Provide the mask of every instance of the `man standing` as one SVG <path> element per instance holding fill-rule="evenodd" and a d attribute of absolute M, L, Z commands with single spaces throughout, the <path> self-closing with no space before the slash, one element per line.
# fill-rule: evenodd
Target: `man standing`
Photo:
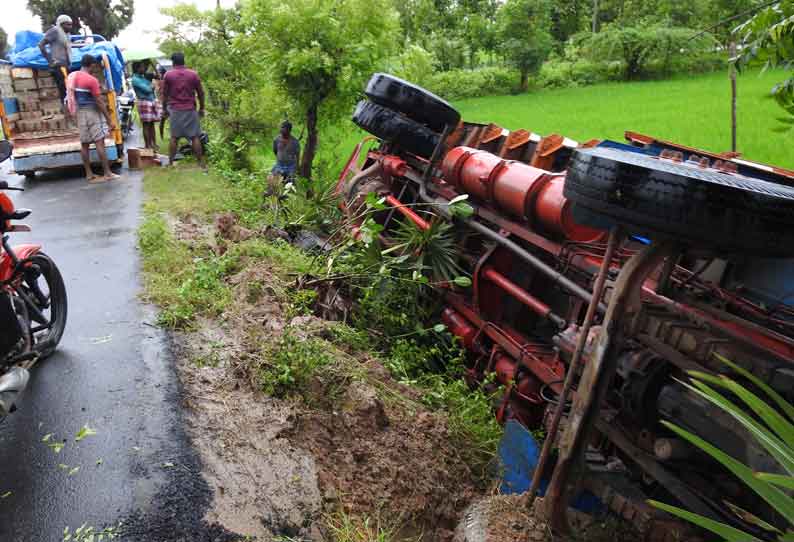
<path fill-rule="evenodd" d="M 85 54 L 81 60 L 81 70 L 70 75 L 69 79 L 70 93 L 73 89 L 77 110 L 77 117 L 81 146 L 81 154 L 86 176 L 89 181 L 99 181 L 92 171 L 90 157 L 90 145 L 94 143 L 103 166 L 105 176 L 100 180 L 110 180 L 120 178 L 111 172 L 104 140 L 115 128 L 106 104 L 101 95 L 99 80 L 90 73 L 97 60 L 91 55 Z"/>
<path fill-rule="evenodd" d="M 56 20 L 55 25 L 48 30 L 38 45 L 40 50 L 47 61 L 52 71 L 60 96 L 62 103 L 66 95 L 65 76 L 64 71 L 68 72 L 69 67 L 71 63 L 71 42 L 69 36 L 73 26 L 73 20 L 67 15 L 60 15 Z M 49 50 L 46 48 L 49 44 Z"/>
<path fill-rule="evenodd" d="M 273 142 L 273 151 L 276 156 L 277 160 L 271 172 L 274 175 L 279 176 L 288 181 L 294 180 L 300 153 L 300 144 L 298 140 L 291 135 L 292 124 L 288 121 L 284 121 L 281 125 L 280 134 Z"/>
<path fill-rule="evenodd" d="M 147 74 L 146 70 L 147 66 L 146 62 L 133 62 L 133 74 L 131 82 L 137 98 L 137 107 L 143 130 L 145 148 L 159 150 L 156 141 L 155 123 L 161 120 L 161 114 L 160 103 L 156 98 L 153 83 L 152 84 L 153 74 Z"/>
<path fill-rule="evenodd" d="M 196 72 L 185 67 L 184 53 L 178 52 L 172 55 L 173 69 L 166 72 L 161 85 L 163 112 L 170 120 L 170 132 L 169 165 L 173 165 L 177 149 L 178 140 L 183 137 L 191 141 L 193 152 L 202 168 L 206 168 L 200 138 L 201 132 L 200 119 L 205 113 L 205 96 L 200 79 Z M 199 110 L 196 112 L 196 97 L 199 102 Z"/>

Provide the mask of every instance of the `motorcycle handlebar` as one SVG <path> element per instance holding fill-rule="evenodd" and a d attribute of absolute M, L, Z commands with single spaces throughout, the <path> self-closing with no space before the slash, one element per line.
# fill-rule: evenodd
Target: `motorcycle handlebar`
<path fill-rule="evenodd" d="M 24 191 L 24 189 L 22 188 L 9 186 L 7 181 L 0 181 L 0 190 L 9 190 Z"/>

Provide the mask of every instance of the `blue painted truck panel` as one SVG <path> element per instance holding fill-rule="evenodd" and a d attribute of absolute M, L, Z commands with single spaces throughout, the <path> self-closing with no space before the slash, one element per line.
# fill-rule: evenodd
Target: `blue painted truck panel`
<path fill-rule="evenodd" d="M 72 152 L 41 154 L 13 158 L 13 164 L 15 171 L 19 173 L 58 168 L 82 166 L 82 159 L 79 151 Z M 107 145 L 106 147 L 109 161 L 113 162 L 119 159 L 118 152 L 115 145 Z M 91 163 L 100 163 L 99 157 L 95 149 L 91 149 Z"/>

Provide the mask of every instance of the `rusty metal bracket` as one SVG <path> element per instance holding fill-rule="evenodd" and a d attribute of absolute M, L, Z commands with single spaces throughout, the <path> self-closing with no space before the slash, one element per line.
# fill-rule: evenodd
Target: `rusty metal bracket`
<path fill-rule="evenodd" d="M 564 385 L 559 397 L 559 403 L 553 417 L 534 472 L 528 496 L 528 508 L 532 509 L 539 484 L 554 443 L 570 390 L 580 366 L 589 333 L 597 311 L 598 305 L 603 295 L 604 287 L 615 250 L 620 242 L 622 236 L 618 227 L 613 227 L 610 232 L 606 252 L 594 286 L 593 296 L 589 304 L 572 359 L 567 370 Z"/>
<path fill-rule="evenodd" d="M 552 477 L 544 503 L 546 515 L 552 529 L 560 533 L 570 533 L 567 515 L 571 484 L 582 461 L 589 441 L 598 419 L 600 408 L 615 374 L 619 352 L 624 343 L 626 326 L 641 307 L 640 296 L 644 280 L 664 259 L 672 254 L 675 244 L 667 241 L 650 244 L 629 259 L 617 278 L 601 330 L 597 339 L 593 354 L 583 373 L 571 412 L 568 425 L 561 441 L 560 456 Z"/>

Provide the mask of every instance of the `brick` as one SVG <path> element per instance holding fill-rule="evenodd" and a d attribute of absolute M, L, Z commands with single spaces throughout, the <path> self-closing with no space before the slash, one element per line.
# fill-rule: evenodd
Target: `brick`
<path fill-rule="evenodd" d="M 19 108 L 21 112 L 25 113 L 26 112 L 39 111 L 40 107 L 38 100 L 34 99 L 26 98 L 28 99 L 20 100 L 18 99 Z"/>
<path fill-rule="evenodd" d="M 41 110 L 50 109 L 60 109 L 61 105 L 61 102 L 59 98 L 51 99 L 53 98 L 48 98 L 44 99 L 40 99 L 39 102 Z"/>
<path fill-rule="evenodd" d="M 32 79 L 15 79 L 13 82 L 13 86 L 15 90 L 20 91 L 37 90 L 37 84 L 36 80 L 31 78 Z"/>
<path fill-rule="evenodd" d="M 39 78 L 37 81 L 39 90 L 40 89 L 53 88 L 57 88 L 56 82 L 53 78 L 45 79 Z"/>
<path fill-rule="evenodd" d="M 35 74 L 38 79 L 54 78 L 53 77 L 53 73 L 49 70 L 36 70 Z"/>
<path fill-rule="evenodd" d="M 38 97 L 43 100 L 53 99 L 60 100 L 60 95 L 57 88 L 43 88 L 38 91 Z"/>
<path fill-rule="evenodd" d="M 34 75 L 33 69 L 29 68 L 20 68 L 16 67 L 11 70 L 12 77 L 15 79 L 33 79 Z"/>
<path fill-rule="evenodd" d="M 37 119 L 41 117 L 41 112 L 37 111 L 24 111 L 19 114 L 21 119 L 24 120 L 33 120 Z"/>

